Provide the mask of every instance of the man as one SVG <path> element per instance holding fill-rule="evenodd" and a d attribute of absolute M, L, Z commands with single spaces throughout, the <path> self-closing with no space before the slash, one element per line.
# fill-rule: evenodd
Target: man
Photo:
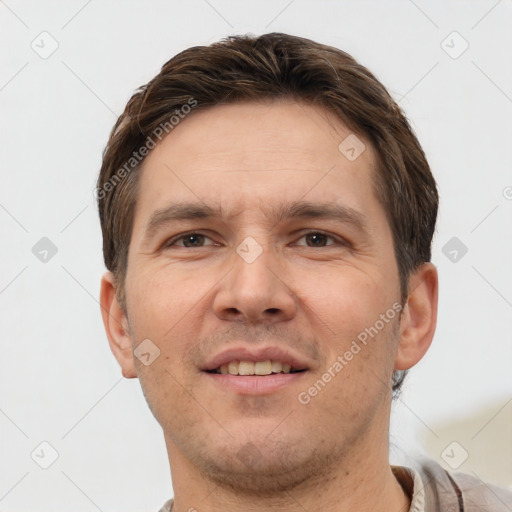
<path fill-rule="evenodd" d="M 257 37 L 233 36 L 209 46 L 191 48 L 170 59 L 155 78 L 136 92 L 115 126 L 104 154 L 97 190 L 107 272 L 101 282 L 102 314 L 110 346 L 126 378 L 138 377 L 151 410 L 164 432 L 175 496 L 161 511 L 307 510 L 364 512 L 510 510 L 511 495 L 465 475 L 452 475 L 430 460 L 418 469 L 390 466 L 388 456 L 389 415 L 393 392 L 397 394 L 406 372 L 423 357 L 431 343 L 437 321 L 438 274 L 430 259 L 438 205 L 436 185 L 423 152 L 404 115 L 377 79 L 345 52 L 306 39 L 275 33 Z"/>

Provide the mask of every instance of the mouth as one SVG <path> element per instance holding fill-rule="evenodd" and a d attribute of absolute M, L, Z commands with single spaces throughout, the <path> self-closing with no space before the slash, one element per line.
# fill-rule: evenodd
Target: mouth
<path fill-rule="evenodd" d="M 208 373 L 239 376 L 265 376 L 275 374 L 282 374 L 299 373 L 307 370 L 304 368 L 295 368 L 288 364 L 278 360 L 248 361 L 232 360 L 214 369 L 208 370 L 204 370 Z"/>
<path fill-rule="evenodd" d="M 211 377 L 213 382 L 215 382 L 224 390 L 243 395 L 269 395 L 274 393 L 286 386 L 291 384 L 301 378 L 308 370 L 304 368 L 293 367 L 289 364 L 276 360 L 253 361 L 233 360 L 223 364 L 219 367 L 203 371 Z"/>
<path fill-rule="evenodd" d="M 291 386 L 297 386 L 313 368 L 311 360 L 288 349 L 270 345 L 260 346 L 238 345 L 223 351 L 213 357 L 202 366 L 202 374 L 206 376 L 212 384 L 222 391 L 244 395 L 269 395 L 279 391 L 283 391 Z"/>

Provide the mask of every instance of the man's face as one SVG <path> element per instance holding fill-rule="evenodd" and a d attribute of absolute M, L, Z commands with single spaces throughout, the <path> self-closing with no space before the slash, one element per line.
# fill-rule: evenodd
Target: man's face
<path fill-rule="evenodd" d="M 337 119 L 318 108 L 292 102 L 225 105 L 193 113 L 147 156 L 141 174 L 126 277 L 127 317 L 134 348 L 147 338 L 161 353 L 149 366 L 135 358 L 136 370 L 151 410 L 163 428 L 171 460 L 186 460 L 218 482 L 267 489 L 271 482 L 295 481 L 348 457 L 354 449 L 383 444 L 387 440 L 390 398 L 389 387 L 399 336 L 399 316 L 388 313 L 399 300 L 399 280 L 390 227 L 371 186 L 375 155 L 370 145 L 354 160 L 349 147 L 342 151 L 337 147 L 352 132 Z M 205 371 L 227 360 L 275 361 L 274 370 L 288 361 L 302 372 L 262 376 L 236 376 Z M 170 213 L 148 230 L 153 212 L 186 203 L 213 210 L 218 215 L 173 219 Z M 306 208 L 292 208 L 307 201 L 317 210 L 337 208 L 344 216 L 314 215 Z M 266 373 L 268 363 L 255 366 Z M 360 341 L 367 332 L 366 345 Z"/>

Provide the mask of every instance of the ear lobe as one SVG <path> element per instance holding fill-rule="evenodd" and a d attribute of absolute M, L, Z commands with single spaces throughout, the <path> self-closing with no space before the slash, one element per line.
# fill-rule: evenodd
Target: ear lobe
<path fill-rule="evenodd" d="M 110 348 L 121 368 L 122 374 L 125 378 L 133 378 L 137 377 L 132 346 L 129 333 L 127 318 L 116 297 L 116 292 L 114 276 L 111 272 L 106 272 L 103 276 L 101 282 L 100 301 L 102 317 Z"/>
<path fill-rule="evenodd" d="M 410 292 L 405 306 L 402 312 L 401 325 L 400 329 L 401 333 L 395 361 L 395 370 L 407 370 L 419 362 L 430 347 L 436 327 L 438 299 L 438 277 L 437 268 L 429 262 L 421 265 L 411 276 L 409 280 Z"/>

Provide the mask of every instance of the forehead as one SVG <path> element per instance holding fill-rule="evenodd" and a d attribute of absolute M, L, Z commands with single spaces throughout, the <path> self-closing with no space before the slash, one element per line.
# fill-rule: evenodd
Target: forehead
<path fill-rule="evenodd" d="M 375 161 L 374 148 L 363 138 L 355 134 L 333 114 L 321 108 L 292 101 L 276 101 L 269 103 L 246 103 L 217 106 L 194 112 L 179 123 L 165 139 L 156 146 L 143 162 L 139 185 L 134 230 L 141 229 L 153 211 L 167 206 L 174 201 L 181 202 L 194 200 L 213 207 L 220 207 L 228 216 L 231 211 L 239 218 L 245 215 L 265 214 L 269 208 L 301 200 L 330 203 L 340 202 L 343 206 L 369 214 L 384 215 L 375 197 L 372 184 Z"/>

